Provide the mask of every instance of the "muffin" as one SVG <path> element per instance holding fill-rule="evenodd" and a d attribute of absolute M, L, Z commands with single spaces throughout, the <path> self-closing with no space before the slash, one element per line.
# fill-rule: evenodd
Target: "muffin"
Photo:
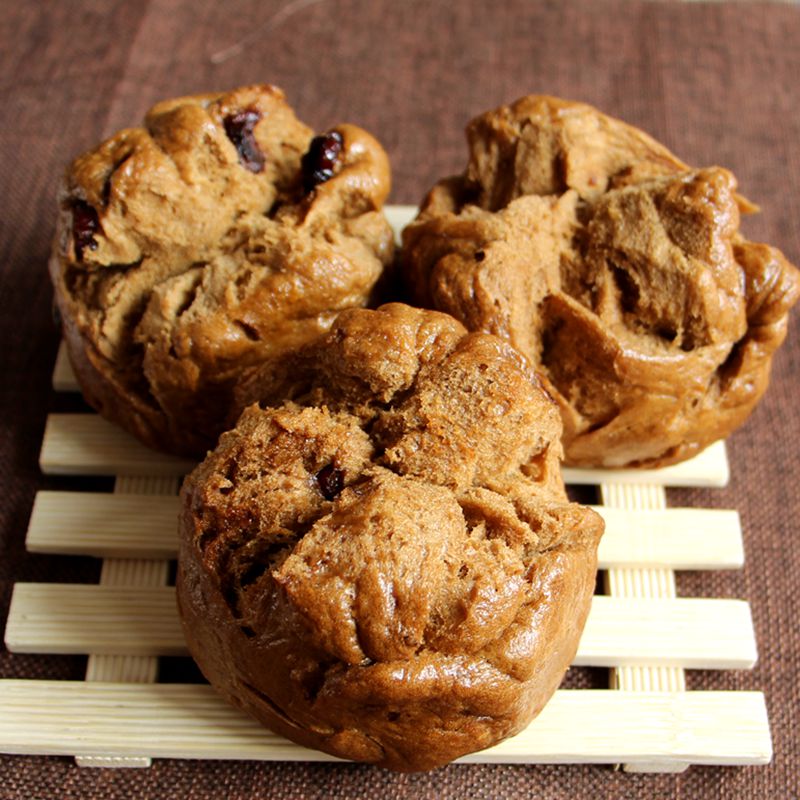
<path fill-rule="evenodd" d="M 278 88 L 260 84 L 221 94 L 196 95 L 158 103 L 146 116 L 143 127 L 123 130 L 74 161 L 67 170 L 59 193 L 59 216 L 50 269 L 70 358 L 86 399 L 104 416 L 130 431 L 151 447 L 187 456 L 202 456 L 241 409 L 232 408 L 235 385 L 259 368 L 265 392 L 272 391 L 264 378 L 270 365 L 277 395 L 287 379 L 284 365 L 291 354 L 324 333 L 342 308 L 365 305 L 393 254 L 393 233 L 381 210 L 391 184 L 387 157 L 376 139 L 359 128 L 345 123 L 317 137 L 297 119 Z"/>
<path fill-rule="evenodd" d="M 376 310 L 344 310 L 329 333 L 306 354 L 307 388 L 277 407 L 251 406 L 184 483 L 181 496 L 178 603 L 189 650 L 209 681 L 230 702 L 293 741 L 338 756 L 405 771 L 430 769 L 512 735 L 526 726 L 553 693 L 574 656 L 593 594 L 601 517 L 567 499 L 559 469 L 561 425 L 558 410 L 518 352 L 496 336 L 468 332 L 448 315 L 392 303 Z"/>
<path fill-rule="evenodd" d="M 469 329 L 489 332 L 509 340 L 531 360 L 559 407 L 564 425 L 565 463 L 588 467 L 657 467 L 690 458 L 716 439 L 724 438 L 745 420 L 767 387 L 772 355 L 786 336 L 787 315 L 800 290 L 798 272 L 775 247 L 748 241 L 739 231 L 740 214 L 756 208 L 737 193 L 736 179 L 726 168 L 690 168 L 646 134 L 583 104 L 542 96 L 530 96 L 477 117 L 468 126 L 469 161 L 464 174 L 438 182 L 423 201 L 419 215 L 403 232 L 403 273 L 415 303 L 451 313 Z"/>

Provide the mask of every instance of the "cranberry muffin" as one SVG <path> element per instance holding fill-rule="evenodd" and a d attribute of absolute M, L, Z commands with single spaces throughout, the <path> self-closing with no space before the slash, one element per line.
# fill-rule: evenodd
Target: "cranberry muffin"
<path fill-rule="evenodd" d="M 448 315 L 392 303 L 375 311 L 356 309 L 342 312 L 329 333 L 308 353 L 310 383 L 303 393 L 277 407 L 251 406 L 183 484 L 177 599 L 189 649 L 209 681 L 229 701 L 293 741 L 337 756 L 406 771 L 430 769 L 512 735 L 528 725 L 553 693 L 574 656 L 593 594 L 601 517 L 567 499 L 559 470 L 561 424 L 557 408 L 519 353 L 497 336 L 469 332 Z"/>
<path fill-rule="evenodd" d="M 252 371 L 271 364 L 276 387 L 284 382 L 286 357 L 325 332 L 341 309 L 365 304 L 393 254 L 393 234 L 381 210 L 391 184 L 388 160 L 377 140 L 359 128 L 345 123 L 317 137 L 296 117 L 279 88 L 260 84 L 225 93 L 191 96 L 159 103 L 146 114 L 143 127 L 123 130 L 70 164 L 58 195 L 60 213 L 50 267 L 70 358 L 86 398 L 102 415 L 126 428 L 151 447 L 187 456 L 202 456 L 240 409 L 232 407 L 235 386 Z"/>
<path fill-rule="evenodd" d="M 772 355 L 787 333 L 787 315 L 800 290 L 797 270 L 774 247 L 748 241 L 739 231 L 740 212 L 756 208 L 737 193 L 736 179 L 726 168 L 691 168 L 647 135 L 586 105 L 544 96 L 530 96 L 477 117 L 468 125 L 469 161 L 464 174 L 440 181 L 425 198 L 418 217 L 403 233 L 403 271 L 415 303 L 451 313 L 472 330 L 483 330 L 508 339 L 532 361 L 561 410 L 566 464 L 591 467 L 654 467 L 681 461 L 728 434 L 745 420 L 767 387 Z"/>

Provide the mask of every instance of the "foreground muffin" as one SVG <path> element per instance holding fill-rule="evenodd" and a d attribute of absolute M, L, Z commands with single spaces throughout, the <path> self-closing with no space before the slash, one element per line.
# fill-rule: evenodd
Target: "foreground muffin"
<path fill-rule="evenodd" d="M 686 459 L 741 425 L 767 387 L 772 355 L 787 333 L 787 314 L 800 292 L 798 273 L 774 247 L 747 241 L 739 232 L 739 214 L 755 208 L 736 193 L 736 178 L 724 168 L 689 168 L 649 136 L 586 105 L 532 95 L 475 118 L 466 129 L 471 158 L 464 174 L 438 182 L 423 203 L 419 216 L 403 233 L 404 273 L 416 303 L 452 313 L 471 330 L 484 330 L 508 339 L 534 363 L 559 406 L 564 423 L 565 463 L 583 466 L 659 466 Z"/>
<path fill-rule="evenodd" d="M 60 214 L 50 269 L 71 360 L 85 397 L 100 413 L 129 430 L 149 446 L 189 456 L 203 455 L 238 409 L 231 408 L 234 387 L 255 369 L 271 364 L 277 385 L 285 378 L 280 370 L 292 352 L 325 332 L 340 309 L 365 304 L 393 253 L 393 234 L 380 209 L 391 184 L 387 157 L 375 138 L 346 123 L 318 137 L 296 118 L 279 88 L 264 85 L 161 102 L 148 112 L 143 127 L 124 130 L 74 161 L 67 171 L 59 196 Z"/>
<path fill-rule="evenodd" d="M 206 677 L 226 699 L 293 741 L 339 756 L 401 770 L 426 770 L 493 744 L 525 727 L 553 693 L 575 654 L 593 592 L 602 520 L 592 510 L 567 501 L 559 469 L 561 424 L 557 410 L 517 352 L 497 337 L 467 331 L 447 315 L 391 304 L 376 311 L 346 310 L 307 359 L 308 391 L 276 408 L 250 407 L 183 484 L 177 599 L 189 648 Z"/>

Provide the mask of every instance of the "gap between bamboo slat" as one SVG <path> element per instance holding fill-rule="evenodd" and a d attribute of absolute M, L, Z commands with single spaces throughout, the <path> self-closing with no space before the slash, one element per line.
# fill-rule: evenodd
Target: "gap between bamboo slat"
<path fill-rule="evenodd" d="M 176 495 L 168 497 L 55 491 L 41 491 L 36 496 L 29 523 L 26 545 L 30 552 L 122 558 L 176 558 L 176 533 L 179 501 Z M 677 508 L 658 510 L 628 510 L 596 506 L 606 521 L 606 531 L 600 545 L 598 556 L 601 569 L 616 566 L 668 566 L 673 569 L 739 569 L 744 561 L 739 513 L 732 510 Z"/>
<path fill-rule="evenodd" d="M 0 681 L 0 752 L 45 755 L 101 752 L 114 757 L 125 757 L 144 752 L 150 757 L 169 758 L 328 761 L 330 756 L 297 746 L 271 733 L 221 699 L 206 685 L 154 684 L 116 684 L 12 679 Z M 471 762 L 496 763 L 684 763 L 736 765 L 769 763 L 772 751 L 764 696 L 757 692 L 614 692 L 606 690 L 559 690 L 527 730 L 495 746 L 462 759 Z"/>
<path fill-rule="evenodd" d="M 605 578 L 606 590 L 611 597 L 647 600 L 676 598 L 675 573 L 667 567 L 647 568 L 613 568 L 606 571 Z M 613 670 L 611 676 L 611 688 L 624 691 L 650 691 L 685 692 L 685 672 L 680 666 L 658 665 L 620 665 Z M 666 489 L 661 485 L 626 486 L 613 483 L 603 483 L 600 488 L 602 505 L 612 508 L 631 510 L 666 510 Z M 688 768 L 689 763 L 655 761 L 651 763 L 623 763 L 623 770 L 631 772 L 681 772 Z M 712 630 L 709 635 L 714 638 L 715 634 Z"/>
<path fill-rule="evenodd" d="M 6 645 L 12 652 L 39 652 L 67 654 L 94 653 L 150 655 L 186 655 L 172 587 L 118 586 L 91 586 L 71 584 L 17 583 L 14 589 L 6 630 Z M 625 664 L 678 664 L 693 668 L 714 669 L 747 669 L 753 666 L 756 655 L 755 640 L 749 606 L 745 601 L 727 599 L 685 598 L 666 600 L 616 598 L 595 596 L 574 664 L 578 666 L 609 666 Z"/>
<path fill-rule="evenodd" d="M 90 648 L 86 674 L 86 682 L 111 682 L 154 683 L 157 677 L 158 656 L 147 655 L 105 654 Z M 135 587 L 140 591 L 156 587 L 163 587 L 167 584 L 169 564 L 166 560 L 107 558 L 102 565 L 100 583 L 100 588 Z M 172 477 L 138 477 L 118 476 L 115 481 L 114 493 L 120 496 L 131 494 L 141 497 L 151 495 L 174 495 L 178 489 L 176 479 Z M 82 767 L 116 767 L 145 768 L 151 765 L 150 757 L 132 755 L 110 758 L 106 755 L 76 754 L 76 763 Z"/>
<path fill-rule="evenodd" d="M 50 414 L 47 420 L 40 457 L 40 467 L 45 474 L 60 475 L 115 475 L 182 476 L 193 468 L 194 462 L 157 453 L 146 447 L 124 431 L 95 414 Z M 648 484 L 656 482 L 665 486 L 692 486 L 715 487 L 724 486 L 729 479 L 728 466 L 723 442 L 717 442 L 691 460 L 657 470 L 594 470 L 565 468 L 563 472 L 565 483 L 597 485 L 604 481 L 625 484 Z"/>

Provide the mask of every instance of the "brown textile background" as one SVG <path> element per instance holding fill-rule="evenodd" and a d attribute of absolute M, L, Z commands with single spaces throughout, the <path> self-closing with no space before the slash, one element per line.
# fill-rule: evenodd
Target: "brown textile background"
<path fill-rule="evenodd" d="M 727 165 L 737 173 L 743 192 L 762 205 L 763 214 L 745 222 L 749 236 L 778 244 L 796 264 L 800 255 L 800 8 L 781 5 L 608 2 L 541 3 L 474 0 L 438 4 L 423 0 L 315 0 L 283 3 L 272 0 L 154 0 L 136 3 L 81 0 L 29 3 L 4 1 L 0 34 L 0 554 L 0 619 L 5 619 L 13 580 L 84 581 L 97 579 L 96 561 L 25 554 L 23 540 L 35 490 L 76 486 L 75 481 L 42 478 L 36 460 L 46 414 L 59 403 L 48 387 L 57 342 L 45 265 L 53 226 L 56 177 L 65 161 L 120 127 L 136 123 L 152 102 L 169 96 L 268 80 L 285 88 L 300 117 L 320 129 L 341 121 L 354 121 L 375 133 L 390 153 L 394 170 L 393 202 L 415 203 L 437 176 L 462 169 L 465 158 L 463 125 L 473 114 L 536 90 L 588 101 L 649 131 L 690 163 Z M 767 694 L 776 754 L 772 766 L 757 768 L 692 768 L 681 776 L 629 776 L 604 767 L 451 766 L 427 775 L 396 775 L 363 766 L 263 763 L 159 761 L 149 770 L 79 770 L 68 758 L 0 757 L 0 798 L 238 798 L 507 797 L 786 798 L 798 796 L 798 701 L 800 549 L 795 546 L 800 506 L 796 484 L 800 435 L 800 313 L 795 314 L 789 340 L 776 362 L 770 392 L 746 427 L 731 438 L 732 481 L 727 490 L 670 492 L 670 503 L 738 508 L 743 515 L 747 564 L 743 571 L 680 575 L 681 594 L 747 598 L 752 603 L 761 660 L 754 672 L 690 674 L 691 687 L 759 689 Z M 0 677 L 81 678 L 86 661 L 80 658 L 13 655 L 1 649 Z M 605 670 L 576 670 L 569 685 L 604 685 Z"/>

